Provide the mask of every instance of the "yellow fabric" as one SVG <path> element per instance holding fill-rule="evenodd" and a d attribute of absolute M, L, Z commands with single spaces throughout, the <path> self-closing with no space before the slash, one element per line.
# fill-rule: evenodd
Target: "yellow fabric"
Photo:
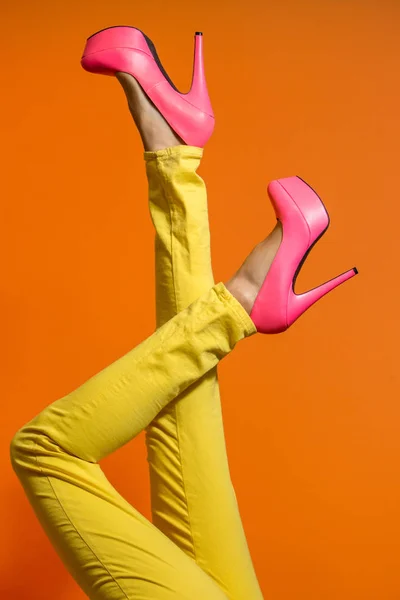
<path fill-rule="evenodd" d="M 67 395 L 53 402 L 17 432 L 10 446 L 11 462 L 38 519 L 67 569 L 91 600 L 260 600 L 262 596 L 250 556 L 228 467 L 217 376 L 217 364 L 242 339 L 256 333 L 256 327 L 245 310 L 221 282 L 215 284 L 212 275 L 206 187 L 196 171 L 203 153 L 201 147 L 178 146 L 143 154 L 149 182 L 149 209 L 156 230 L 155 247 L 157 329 L 151 336 Z M 151 484 L 152 523 L 127 502 L 108 481 L 98 462 L 133 438 L 145 428 Z"/>

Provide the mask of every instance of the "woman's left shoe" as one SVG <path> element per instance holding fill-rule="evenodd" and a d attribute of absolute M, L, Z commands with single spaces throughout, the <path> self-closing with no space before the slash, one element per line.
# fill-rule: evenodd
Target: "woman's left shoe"
<path fill-rule="evenodd" d="M 268 191 L 277 219 L 282 224 L 282 240 L 269 270 L 257 295 L 250 314 L 259 333 L 281 333 L 289 327 L 307 310 L 325 295 L 358 273 L 356 266 L 308 292 L 297 294 L 294 290 L 295 282 L 300 270 L 310 251 L 326 231 L 330 222 L 328 213 L 322 201 L 313 189 L 299 177 L 289 177 L 269 182 Z"/>
<path fill-rule="evenodd" d="M 203 147 L 213 132 L 215 120 L 207 89 L 204 71 L 203 46 L 203 35 L 200 31 L 195 33 L 194 60 L 192 83 L 189 92 L 183 94 L 176 88 L 163 67 L 152 42 L 141 30 L 130 26 L 113 26 L 97 32 L 88 38 L 81 59 L 81 65 L 87 72 L 113 76 L 119 71 L 132 75 L 174 131 L 187 145 Z"/>

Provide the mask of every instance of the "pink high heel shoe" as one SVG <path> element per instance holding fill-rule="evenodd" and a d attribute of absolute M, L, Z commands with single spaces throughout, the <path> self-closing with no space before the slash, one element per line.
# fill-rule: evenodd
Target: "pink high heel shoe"
<path fill-rule="evenodd" d="M 279 333 L 284 331 L 292 324 L 309 308 L 326 294 L 358 273 L 355 267 L 318 287 L 301 294 L 296 294 L 294 290 L 295 281 L 302 266 L 312 248 L 327 230 L 330 222 L 328 213 L 322 201 L 310 186 L 299 177 L 290 177 L 272 181 L 267 188 L 278 220 L 282 226 L 282 240 L 271 266 L 259 291 L 250 314 L 258 332 L 265 333 Z"/>
<path fill-rule="evenodd" d="M 195 32 L 194 61 L 191 89 L 186 94 L 179 92 L 169 77 L 162 65 L 152 41 L 139 29 L 129 26 L 113 26 L 97 32 L 87 39 L 81 60 L 82 68 L 92 73 L 114 76 L 117 71 L 131 74 L 138 82 L 144 91 L 172 128 L 187 145 L 203 147 L 211 135 L 214 128 L 215 120 L 208 93 L 204 73 L 202 32 Z"/>

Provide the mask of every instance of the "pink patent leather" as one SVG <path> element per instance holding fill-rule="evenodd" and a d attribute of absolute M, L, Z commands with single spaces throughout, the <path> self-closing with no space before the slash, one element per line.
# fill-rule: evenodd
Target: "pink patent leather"
<path fill-rule="evenodd" d="M 195 35 L 194 60 L 192 82 L 190 90 L 186 95 L 175 90 L 164 76 L 154 58 L 142 32 L 132 27 L 124 26 L 117 26 L 103 30 L 95 34 L 87 40 L 81 60 L 82 67 L 89 72 L 113 76 L 118 71 L 129 73 L 135 78 L 175 132 L 189 145 L 203 147 L 213 132 L 215 122 L 214 115 L 207 89 L 204 71 L 203 46 L 202 35 Z"/>
<path fill-rule="evenodd" d="M 273 262 L 255 300 L 250 316 L 259 332 L 264 333 L 278 333 L 285 330 L 302 314 L 324 295 L 357 274 L 355 267 L 320 286 L 302 294 L 296 294 L 293 289 L 293 281 L 296 271 L 306 252 L 329 225 L 329 216 L 320 198 L 304 181 L 297 177 L 289 177 L 272 181 L 268 187 L 268 192 L 278 220 L 281 221 L 283 234 L 281 243 Z"/>

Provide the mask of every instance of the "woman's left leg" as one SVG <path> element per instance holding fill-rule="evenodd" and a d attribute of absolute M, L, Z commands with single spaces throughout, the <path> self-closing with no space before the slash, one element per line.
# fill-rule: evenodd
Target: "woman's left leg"
<path fill-rule="evenodd" d="M 161 411 L 145 430 L 150 472 L 153 523 L 191 557 L 214 579 L 229 598 L 236 600 L 261 599 L 262 595 L 251 559 L 229 470 L 224 433 L 217 370 L 216 366 Z M 179 145 L 144 154 L 149 187 L 149 208 L 155 228 L 156 322 L 158 328 L 177 314 L 214 284 L 211 261 L 209 224 L 206 186 L 203 180 L 196 172 L 203 154 L 202 148 Z"/>
<path fill-rule="evenodd" d="M 137 346 L 75 389 L 46 407 L 18 431 L 11 442 L 10 452 L 12 465 L 41 524 L 67 569 L 91 600 L 228 600 L 217 584 L 184 552 L 122 497 L 106 478 L 98 462 L 128 442 L 147 426 L 166 405 L 211 369 L 232 350 L 238 341 L 256 332 L 256 328 L 245 309 L 220 281 Z"/>

